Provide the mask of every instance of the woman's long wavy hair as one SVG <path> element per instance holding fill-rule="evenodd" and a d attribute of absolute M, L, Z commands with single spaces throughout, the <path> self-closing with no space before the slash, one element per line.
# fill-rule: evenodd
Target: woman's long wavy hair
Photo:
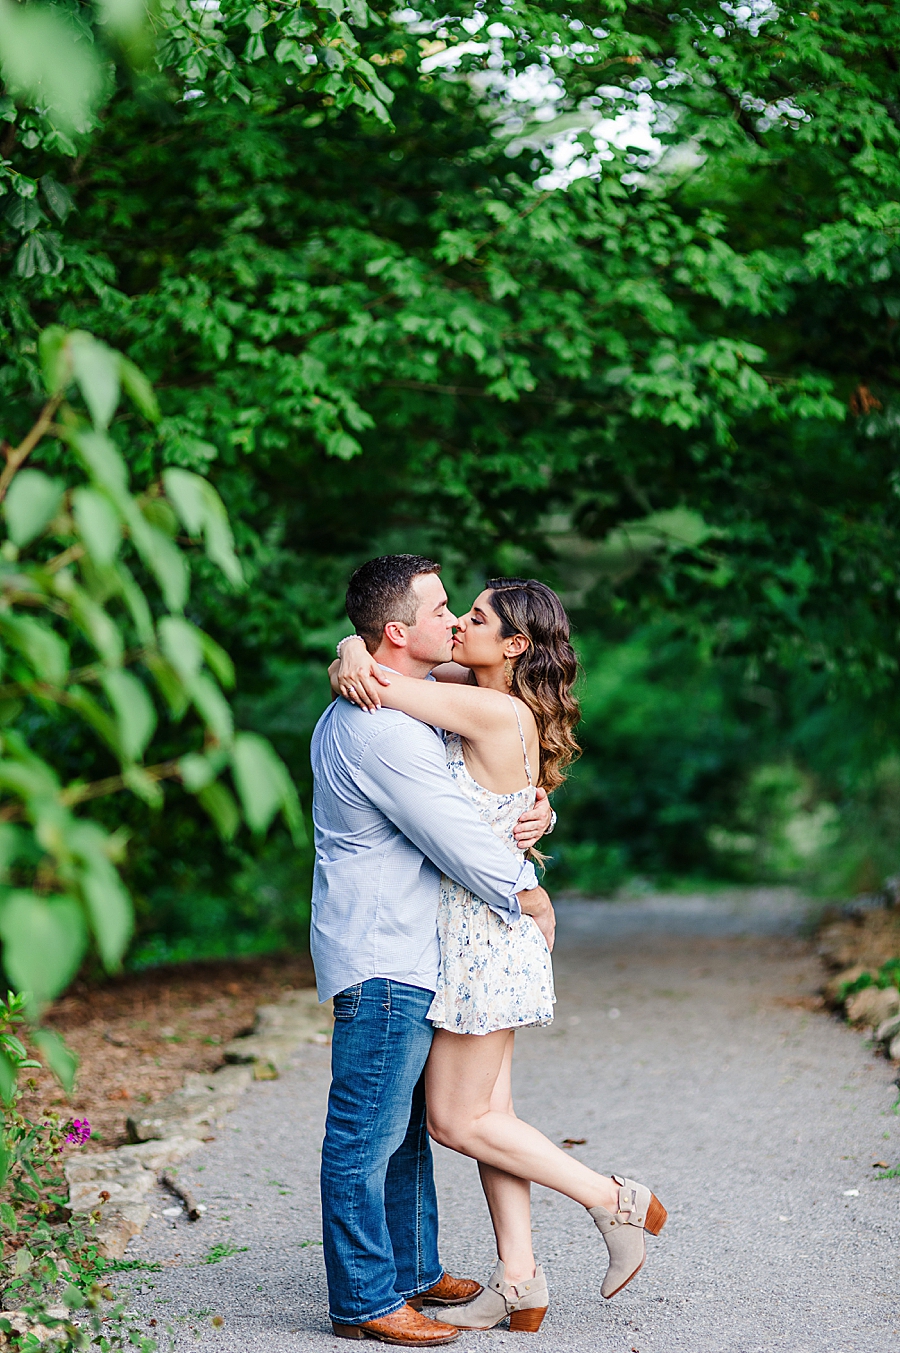
<path fill-rule="evenodd" d="M 543 583 L 533 579 L 499 578 L 487 581 L 490 604 L 500 620 L 501 636 L 505 639 L 521 634 L 528 640 L 528 647 L 512 664 L 511 693 L 522 699 L 530 708 L 536 720 L 541 750 L 538 782 L 547 792 L 557 788 L 565 779 L 565 770 L 581 753 L 573 731 L 580 718 L 580 708 L 571 691 L 577 676 L 577 659 L 571 644 L 569 619 L 557 595 Z"/>

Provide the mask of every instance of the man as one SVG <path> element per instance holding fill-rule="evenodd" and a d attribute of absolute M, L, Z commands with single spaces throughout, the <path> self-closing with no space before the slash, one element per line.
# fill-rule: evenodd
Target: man
<path fill-rule="evenodd" d="M 415 1307 L 459 1304 L 477 1295 L 479 1284 L 444 1274 L 437 1251 L 437 1209 L 425 1115 L 423 1072 L 433 1033 L 426 1017 L 438 975 L 437 912 L 442 871 L 464 885 L 501 915 L 529 914 L 550 935 L 554 911 L 528 860 L 514 857 L 455 788 L 446 766 L 443 741 L 436 731 L 400 712 L 384 709 L 368 713 L 338 698 L 319 720 L 312 741 L 316 854 L 311 941 L 320 999 L 335 998 L 331 1085 L 321 1171 L 324 1248 L 333 1331 L 340 1336 L 422 1347 L 448 1343 L 459 1336 L 456 1327 L 426 1318 Z M 450 657 L 454 618 L 435 562 L 418 556 L 386 556 L 363 565 L 352 577 L 347 595 L 347 614 L 379 664 L 421 679 Z M 550 824 L 546 795 L 516 827 L 520 848 L 534 843 Z"/>

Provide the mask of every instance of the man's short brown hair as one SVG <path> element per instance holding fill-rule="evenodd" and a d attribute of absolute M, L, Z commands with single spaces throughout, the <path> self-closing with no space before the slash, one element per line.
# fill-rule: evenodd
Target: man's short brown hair
<path fill-rule="evenodd" d="M 357 634 L 364 639 L 370 652 L 374 653 L 381 643 L 385 624 L 396 622 L 412 627 L 415 623 L 419 603 L 411 585 L 417 577 L 431 573 L 439 574 L 441 567 L 439 563 L 422 556 L 404 554 L 382 556 L 365 563 L 352 574 L 346 594 L 346 610 Z"/>

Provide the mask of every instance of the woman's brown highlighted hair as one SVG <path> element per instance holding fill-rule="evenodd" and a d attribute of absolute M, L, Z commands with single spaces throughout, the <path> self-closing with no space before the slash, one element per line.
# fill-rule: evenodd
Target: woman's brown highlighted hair
<path fill-rule="evenodd" d="M 570 627 L 568 617 L 557 595 L 546 585 L 534 579 L 498 578 L 487 581 L 490 604 L 500 620 L 502 638 L 510 638 L 520 634 L 528 640 L 528 647 L 512 664 L 511 693 L 522 699 L 530 708 L 536 720 L 541 748 L 539 784 L 549 792 L 563 783 L 566 769 L 581 753 L 573 732 L 580 718 L 579 705 L 571 693 L 577 674 L 577 659 L 570 641 Z"/>

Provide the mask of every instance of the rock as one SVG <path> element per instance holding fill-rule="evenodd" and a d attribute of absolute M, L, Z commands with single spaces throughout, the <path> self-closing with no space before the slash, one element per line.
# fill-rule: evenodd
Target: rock
<path fill-rule="evenodd" d="M 884 1020 L 877 1028 L 875 1034 L 876 1040 L 880 1042 L 890 1042 L 897 1033 L 900 1033 L 900 1013 Z"/>
<path fill-rule="evenodd" d="M 868 987 L 854 994 L 847 999 L 845 1009 L 851 1023 L 876 1027 L 900 1010 L 900 993 L 894 986 L 883 989 L 875 987 Z"/>
<path fill-rule="evenodd" d="M 202 1141 L 196 1138 L 175 1136 L 162 1140 L 152 1140 L 138 1144 L 123 1146 L 107 1155 L 137 1163 L 154 1173 L 167 1166 L 180 1163 L 202 1146 Z"/>
<path fill-rule="evenodd" d="M 895 1061 L 900 1061 L 900 1031 L 892 1037 L 888 1050 L 888 1056 Z"/>
<path fill-rule="evenodd" d="M 26 1312 L 19 1310 L 1 1310 L 0 1316 L 9 1322 L 12 1328 L 12 1335 L 7 1335 L 0 1332 L 0 1346 L 7 1346 L 12 1338 L 21 1338 L 30 1334 L 38 1343 L 43 1343 L 49 1336 L 57 1334 L 58 1327 L 49 1327 L 35 1322 Z M 71 1319 L 71 1311 L 66 1306 L 47 1306 L 46 1311 L 48 1316 L 54 1319 L 63 1320 Z"/>
<path fill-rule="evenodd" d="M 819 953 L 828 965 L 835 968 L 846 968 L 852 964 L 861 965 L 866 969 L 876 972 L 887 960 L 900 955 L 900 911 L 879 906 L 870 906 L 823 926 L 818 935 Z"/>
<path fill-rule="evenodd" d="M 331 1000 L 319 1004 L 317 992 L 315 987 L 299 989 L 286 989 L 279 998 L 279 1005 L 303 1008 L 316 1012 L 320 1015 L 327 1015 L 330 1019 L 331 1005 Z"/>
<path fill-rule="evenodd" d="M 246 1066 L 227 1064 L 216 1070 L 213 1074 L 213 1081 L 217 1091 L 221 1090 L 236 1093 L 238 1097 L 247 1089 L 253 1078 L 252 1073 Z"/>
<path fill-rule="evenodd" d="M 126 1204 L 140 1204 L 155 1183 L 155 1174 L 138 1166 L 127 1171 L 123 1170 L 113 1177 L 80 1181 L 70 1184 L 69 1207 L 74 1212 L 90 1212 L 96 1208 L 109 1205 L 118 1210 Z M 107 1194 L 106 1199 L 100 1194 Z"/>
<path fill-rule="evenodd" d="M 287 1068 L 292 1055 L 300 1044 L 306 1040 L 300 1034 L 265 1034 L 261 1033 L 234 1039 L 223 1050 L 226 1061 L 231 1063 L 248 1064 L 265 1068 L 271 1068 L 276 1074 Z"/>
<path fill-rule="evenodd" d="M 330 1003 L 319 1005 L 314 990 L 287 991 L 278 1004 L 263 1005 L 257 1008 L 254 1033 L 233 1039 L 222 1050 L 227 1063 L 253 1065 L 255 1079 L 272 1079 L 286 1068 L 293 1053 L 304 1042 L 326 1043 L 330 1041 L 333 1018 Z"/>
<path fill-rule="evenodd" d="M 151 1209 L 147 1203 L 135 1206 L 125 1206 L 102 1215 L 94 1233 L 100 1255 L 109 1259 L 121 1259 L 131 1238 L 141 1232 L 149 1219 Z"/>
<path fill-rule="evenodd" d="M 315 990 L 287 991 L 278 1004 L 258 1006 L 256 1013 L 254 1035 L 296 1036 L 299 1041 L 319 1041 L 319 1035 L 330 1036 L 333 1020 L 331 1002 L 319 1004 Z"/>
<path fill-rule="evenodd" d="M 226 1075 L 224 1067 L 221 1072 L 211 1075 L 188 1073 L 183 1088 L 146 1109 L 140 1117 L 129 1117 L 126 1124 L 128 1133 L 134 1143 L 173 1137 L 190 1137 L 202 1139 L 211 1135 L 211 1131 L 228 1111 L 234 1107 L 252 1078 L 252 1072 L 234 1067 L 231 1075 Z"/>
<path fill-rule="evenodd" d="M 823 994 L 830 1005 L 839 1005 L 841 988 L 844 984 L 853 982 L 869 970 L 861 965 L 856 965 L 852 967 L 845 968 L 839 972 L 828 981 L 823 989 Z"/>

